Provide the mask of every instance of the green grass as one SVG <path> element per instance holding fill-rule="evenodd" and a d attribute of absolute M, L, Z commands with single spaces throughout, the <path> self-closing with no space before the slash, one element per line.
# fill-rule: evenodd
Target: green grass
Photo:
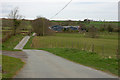
<path fill-rule="evenodd" d="M 77 63 L 83 64 L 83 65 L 87 66 L 100 70 L 108 72 L 113 74 L 118 75 L 118 63 L 117 59 L 111 58 L 103 58 L 100 56 L 98 54 L 89 52 L 83 51 L 76 49 L 61 48 L 42 48 L 39 50 L 44 50 L 52 53 L 58 56 L 60 56 L 69 60 L 73 61 Z"/>
<path fill-rule="evenodd" d="M 37 48 L 35 49 L 40 48 L 73 48 L 83 50 L 83 49 L 87 51 L 91 51 L 92 50 L 92 46 L 94 43 L 94 52 L 95 52 L 105 57 L 106 56 L 110 56 L 115 57 L 117 52 L 118 43 L 118 39 L 116 38 L 117 36 L 115 36 L 114 40 L 112 37 L 114 37 L 114 35 L 116 35 L 116 33 L 114 33 L 111 35 L 105 35 L 104 38 L 92 38 L 84 37 L 84 35 L 83 34 L 79 34 L 75 33 L 77 34 L 72 33 L 74 34 L 68 33 L 70 34 L 66 33 L 59 33 L 53 36 L 46 36 L 42 37 L 38 36 L 35 37 L 30 39 L 27 44 L 24 48 L 26 48 L 27 50 L 27 48 L 31 49 L 32 48 Z M 112 38 L 107 38 L 110 37 Z"/>
<path fill-rule="evenodd" d="M 8 50 L 17 51 L 15 50 L 14 49 L 14 47 L 21 41 L 24 36 L 20 34 L 19 34 L 15 36 L 13 36 L 6 41 L 2 43 L 2 50 Z M 20 50 L 16 50 L 18 51 Z"/>
<path fill-rule="evenodd" d="M 2 33 L 0 31 L 0 39 L 2 39 Z"/>
<path fill-rule="evenodd" d="M 2 55 L 0 55 L 0 65 L 2 65 Z"/>
<path fill-rule="evenodd" d="M 33 46 L 31 44 L 34 37 L 32 35 L 31 37 L 27 43 L 24 47 L 24 49 L 33 49 L 29 46 Z"/>
<path fill-rule="evenodd" d="M 109 25 L 113 26 L 114 27 L 118 27 L 118 22 L 90 22 L 89 24 L 83 23 L 87 26 L 93 25 L 98 28 L 104 25 L 104 24 L 108 26 Z"/>
<path fill-rule="evenodd" d="M 2 69 L 3 71 L 2 78 L 12 78 L 17 72 L 18 71 L 23 67 L 24 63 L 24 62 L 21 61 L 21 59 L 7 56 L 5 56 L 3 54 L 2 59 Z"/>
<path fill-rule="evenodd" d="M 11 30 L 1 30 L 4 31 L 13 31 Z"/>
<path fill-rule="evenodd" d="M 113 33 L 115 32 L 110 33 L 106 32 L 101 32 L 97 33 L 98 35 L 98 39 L 113 39 L 118 40 L 118 33 Z M 87 34 L 89 33 L 84 34 L 72 33 L 57 33 L 56 36 L 63 37 L 74 37 L 78 38 L 82 37 L 87 38 Z"/>
<path fill-rule="evenodd" d="M 16 58 L 7 56 L 2 56 L 2 65 L 4 74 L 3 72 L 2 77 L 5 78 L 12 78 L 16 73 L 16 72 L 22 68 L 24 64 L 21 60 L 21 59 Z M 19 35 L 13 36 L 4 42 L 2 44 L 2 50 L 15 51 L 21 51 L 19 50 L 14 50 L 14 47 L 21 41 L 24 36 L 21 34 L 17 34 Z"/>
<path fill-rule="evenodd" d="M 0 55 L 0 66 L 2 66 L 2 55 Z M 2 73 L 0 71 L 0 79 L 2 79 Z"/>
<path fill-rule="evenodd" d="M 115 58 L 116 53 L 116 49 L 118 45 L 117 33 L 111 33 L 113 34 L 105 33 L 107 34 L 99 33 L 105 37 L 95 38 L 89 38 L 84 36 L 86 35 L 74 33 L 57 33 L 56 35 L 50 36 L 37 36 L 30 38 L 30 39 L 26 45 L 25 45 L 24 49 L 37 49 L 44 50 L 50 52 L 54 54 L 62 57 L 75 62 L 78 63 L 100 70 L 117 75 L 118 75 L 118 64 L 116 56 Z M 89 52 L 89 50 L 91 46 L 94 42 L 95 48 L 95 52 Z M 81 50 L 84 48 L 85 44 L 86 42 L 86 51 Z M 102 52 L 102 47 L 104 44 L 104 55 Z M 108 58 L 108 56 L 112 56 L 112 58 Z M 73 44 L 71 44 L 72 42 Z M 73 45 L 73 47 L 71 46 Z"/>
<path fill-rule="evenodd" d="M 105 22 L 97 21 L 92 21 L 89 23 L 76 21 L 73 21 L 72 25 L 76 26 L 75 25 L 77 26 L 80 25 L 84 24 L 82 25 L 86 25 L 84 26 L 89 27 L 92 25 L 93 25 L 97 28 L 99 28 L 105 24 L 106 26 L 106 28 L 109 24 L 113 27 L 118 27 L 118 23 L 120 22 L 107 22 L 103 21 Z M 53 22 L 57 22 L 62 24 L 67 23 L 68 25 L 68 21 L 50 21 Z"/>
<path fill-rule="evenodd" d="M 3 30 L 7 30 L 11 29 L 11 27 L 2 27 Z"/>

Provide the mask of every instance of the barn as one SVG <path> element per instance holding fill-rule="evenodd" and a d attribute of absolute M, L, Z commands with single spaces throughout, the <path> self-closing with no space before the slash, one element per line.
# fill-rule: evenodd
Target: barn
<path fill-rule="evenodd" d="M 66 26 L 54 25 L 56 26 L 48 27 L 51 29 L 55 31 L 63 31 L 61 30 L 66 29 L 67 31 L 67 29 L 75 31 L 76 30 L 78 30 L 79 26 Z"/>

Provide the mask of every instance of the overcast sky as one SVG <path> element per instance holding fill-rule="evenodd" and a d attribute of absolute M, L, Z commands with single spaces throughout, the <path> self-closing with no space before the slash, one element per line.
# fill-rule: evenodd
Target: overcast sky
<path fill-rule="evenodd" d="M 85 19 L 89 18 L 87 19 L 100 20 L 104 20 L 109 21 L 118 20 L 118 1 L 120 0 L 73 0 L 61 13 L 54 17 L 53 17 L 53 21 L 54 19 L 57 20 L 81 20 Z M 24 16 L 25 16 L 26 19 L 35 19 L 37 15 L 38 16 L 43 16 L 49 19 L 53 16 L 68 3 L 71 0 L 2 0 L 0 7 L 0 17 L 6 17 L 10 12 L 10 11 L 16 7 L 19 7 L 19 11 L 20 11 L 19 13 Z M 2 5 L 2 10 L 1 8 Z"/>

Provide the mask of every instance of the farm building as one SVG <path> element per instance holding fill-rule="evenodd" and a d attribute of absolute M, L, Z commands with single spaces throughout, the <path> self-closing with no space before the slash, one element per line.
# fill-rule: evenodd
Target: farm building
<path fill-rule="evenodd" d="M 55 31 L 61 31 L 65 29 L 68 30 L 73 30 L 74 31 L 79 29 L 79 26 L 64 26 L 54 25 L 56 26 L 48 27 L 51 29 Z"/>
<path fill-rule="evenodd" d="M 64 27 L 57 25 L 50 27 L 49 28 L 55 31 L 61 31 L 65 28 Z"/>

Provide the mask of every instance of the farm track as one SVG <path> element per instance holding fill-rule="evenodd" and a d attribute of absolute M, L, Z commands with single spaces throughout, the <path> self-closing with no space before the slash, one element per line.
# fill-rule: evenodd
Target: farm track
<path fill-rule="evenodd" d="M 14 49 L 23 49 L 23 48 L 30 38 L 30 36 L 25 36 Z"/>

